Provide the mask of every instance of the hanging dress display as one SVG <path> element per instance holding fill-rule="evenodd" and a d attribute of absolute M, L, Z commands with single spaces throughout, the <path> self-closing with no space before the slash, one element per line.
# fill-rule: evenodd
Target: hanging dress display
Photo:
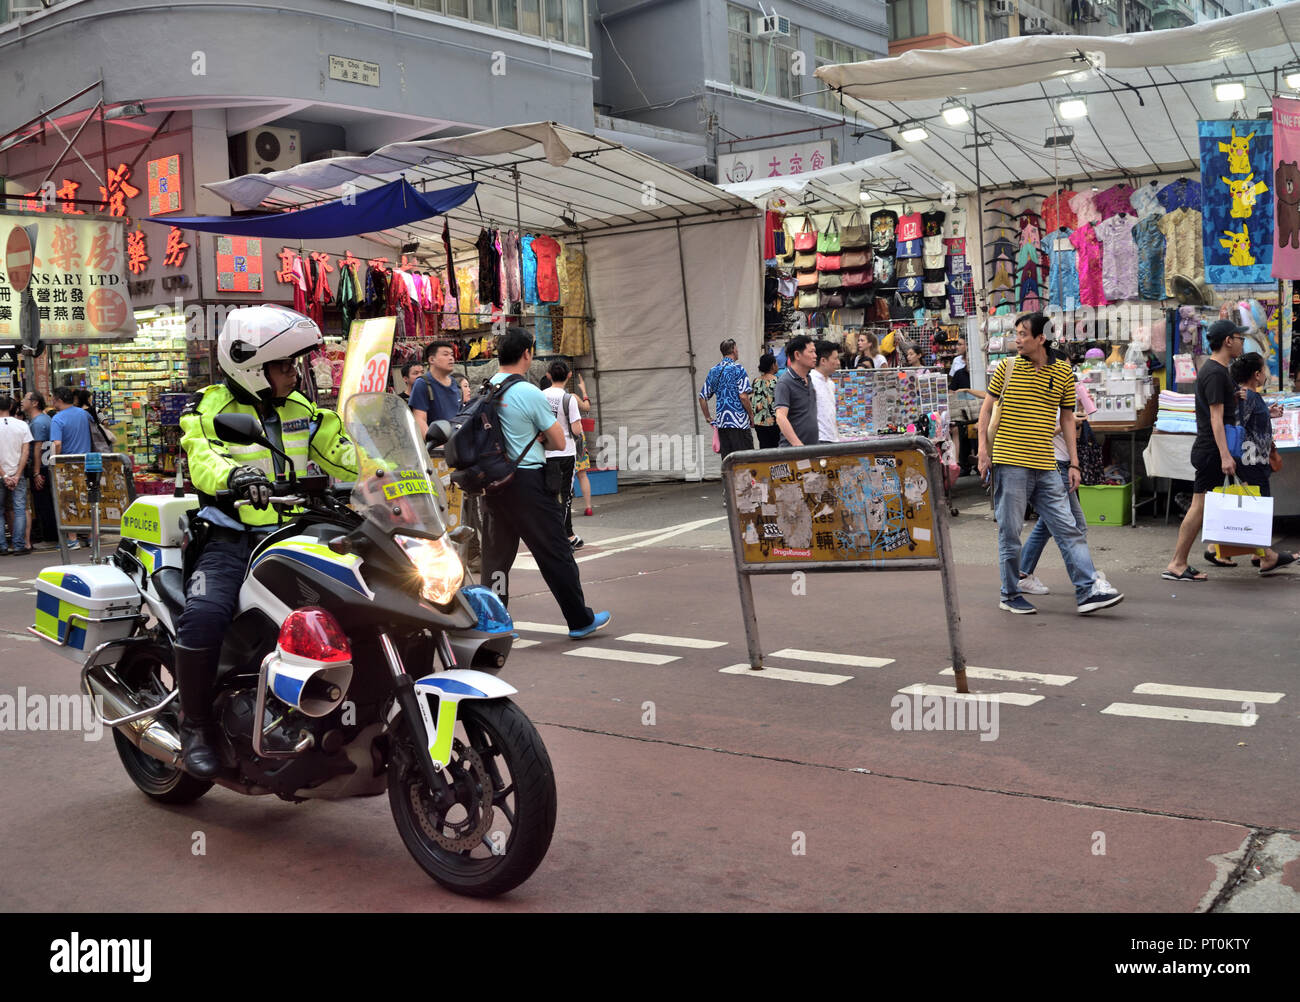
<path fill-rule="evenodd" d="M 519 303 L 523 300 L 520 266 L 520 251 L 519 234 L 514 231 L 501 231 L 501 263 L 503 278 L 503 287 L 506 301 L 511 304 Z"/>
<path fill-rule="evenodd" d="M 536 271 L 538 300 L 543 303 L 551 303 L 559 300 L 559 279 L 557 265 L 562 249 L 560 244 L 549 236 L 543 235 L 534 238 L 531 245 L 532 253 L 536 260 Z"/>
<path fill-rule="evenodd" d="M 1138 291 L 1141 298 L 1151 300 L 1161 300 L 1165 295 L 1165 251 L 1166 239 L 1160 228 L 1160 216 L 1164 213 L 1162 208 L 1161 213 L 1148 215 L 1140 219 L 1133 229 L 1133 237 L 1136 245 L 1138 264 Z"/>
<path fill-rule="evenodd" d="M 478 251 L 478 303 L 501 306 L 500 269 L 499 256 L 495 248 L 495 238 L 494 231 L 483 229 L 474 243 Z M 462 303 L 462 315 L 464 310 Z"/>
<path fill-rule="evenodd" d="M 1103 291 L 1109 302 L 1115 302 L 1138 298 L 1138 270 L 1137 249 L 1132 232 L 1137 220 L 1131 214 L 1121 213 L 1107 218 L 1093 228 L 1103 246 L 1102 269 Z"/>
<path fill-rule="evenodd" d="M 578 245 L 571 245 L 563 255 L 562 262 L 566 279 L 563 290 L 561 331 L 557 347 L 559 353 L 574 357 L 587 354 L 590 349 L 588 333 L 589 327 L 585 317 L 587 306 L 584 274 L 585 266 L 585 255 Z"/>
<path fill-rule="evenodd" d="M 535 255 L 532 249 L 532 244 L 535 239 L 534 235 L 524 235 L 520 241 L 520 248 L 523 276 L 523 303 L 530 305 L 539 303 L 537 285 L 537 263 Z"/>
<path fill-rule="evenodd" d="M 1164 266 L 1166 296 L 1173 297 L 1172 278 L 1176 275 L 1182 275 L 1194 281 L 1204 279 L 1203 247 L 1202 242 L 1202 213 L 1196 209 L 1181 207 L 1173 210 L 1158 218 L 1158 227 L 1166 241 Z"/>
<path fill-rule="evenodd" d="M 1159 202 L 1157 181 L 1138 186 L 1130 197 L 1130 202 L 1136 215 L 1140 220 L 1152 215 L 1163 214 L 1167 209 Z"/>
<path fill-rule="evenodd" d="M 1095 203 L 1095 197 L 1097 193 L 1089 190 L 1076 193 L 1070 200 L 1069 204 L 1076 218 L 1076 230 L 1086 224 L 1094 224 L 1101 221 L 1101 215 Z M 1080 271 L 1082 275 L 1082 261 L 1080 261 Z"/>
<path fill-rule="evenodd" d="M 1125 184 L 1117 184 L 1096 194 L 1094 203 L 1103 221 L 1117 215 L 1123 213 L 1131 216 L 1135 215 L 1130 199 L 1135 189 Z"/>
<path fill-rule="evenodd" d="M 1068 232 L 1058 229 L 1045 239 L 1049 260 L 1048 296 L 1052 305 L 1063 310 L 1077 310 L 1081 304 L 1080 298 L 1079 277 L 1076 261 L 1076 252 L 1070 241 Z"/>
<path fill-rule="evenodd" d="M 1061 228 L 1072 231 L 1078 224 L 1074 211 L 1070 205 L 1070 200 L 1078 193 L 1072 190 L 1064 189 L 1044 199 L 1040 209 L 1045 233 L 1053 233 Z"/>
<path fill-rule="evenodd" d="M 1102 246 L 1091 224 L 1084 224 L 1077 228 L 1069 238 L 1077 253 L 1077 265 L 1079 276 L 1080 299 L 1083 305 L 1096 307 L 1108 305 L 1104 291 L 1102 269 Z M 1080 211 L 1076 205 L 1076 215 Z"/>

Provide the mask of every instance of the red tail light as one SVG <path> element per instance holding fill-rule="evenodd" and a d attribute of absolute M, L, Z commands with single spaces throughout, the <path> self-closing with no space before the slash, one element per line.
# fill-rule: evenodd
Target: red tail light
<path fill-rule="evenodd" d="M 316 606 L 295 609 L 286 619 L 279 634 L 279 647 L 285 652 L 305 659 L 322 662 L 348 662 L 352 657 L 349 642 L 336 619 L 326 609 Z"/>

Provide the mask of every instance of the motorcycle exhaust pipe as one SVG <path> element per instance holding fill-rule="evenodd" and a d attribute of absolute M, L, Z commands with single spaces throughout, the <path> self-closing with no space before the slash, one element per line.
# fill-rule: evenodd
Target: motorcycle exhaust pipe
<path fill-rule="evenodd" d="M 175 767 L 180 760 L 181 744 L 179 734 L 157 719 L 146 719 L 121 725 L 117 729 L 141 751 L 169 766 Z M 114 719 L 134 714 L 147 709 L 109 667 L 101 665 L 93 668 L 86 674 L 86 686 L 90 696 L 101 698 L 105 716 Z"/>

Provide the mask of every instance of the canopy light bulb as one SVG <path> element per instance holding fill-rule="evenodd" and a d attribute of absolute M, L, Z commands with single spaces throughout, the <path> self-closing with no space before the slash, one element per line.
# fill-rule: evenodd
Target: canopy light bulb
<path fill-rule="evenodd" d="M 900 138 L 906 142 L 912 143 L 924 140 L 928 138 L 928 132 L 923 126 L 915 122 L 904 124 L 900 132 Z"/>
<path fill-rule="evenodd" d="M 1287 68 L 1284 72 L 1284 81 L 1287 88 L 1293 90 L 1300 90 L 1300 66 L 1293 66 Z"/>
<path fill-rule="evenodd" d="M 1225 78 L 1214 82 L 1214 92 L 1216 100 L 1223 102 L 1234 102 L 1244 100 L 1245 96 L 1245 86 L 1242 80 L 1234 78 L 1229 79 Z"/>
<path fill-rule="evenodd" d="M 1076 120 L 1086 117 L 1088 113 L 1086 100 L 1081 97 L 1068 97 L 1059 102 L 1057 108 L 1059 116 L 1065 120 Z"/>
<path fill-rule="evenodd" d="M 958 101 L 951 99 L 943 104 L 941 111 L 945 124 L 954 127 L 960 126 L 970 121 L 970 115 L 968 109 Z"/>

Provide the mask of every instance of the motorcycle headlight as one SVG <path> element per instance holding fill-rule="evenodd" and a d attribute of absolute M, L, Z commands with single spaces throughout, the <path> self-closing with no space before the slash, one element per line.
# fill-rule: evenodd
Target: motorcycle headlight
<path fill-rule="evenodd" d="M 464 579 L 464 569 L 459 557 L 444 537 L 433 540 L 397 535 L 395 539 L 414 566 L 422 581 L 421 596 L 435 605 L 445 605 L 451 602 Z"/>

